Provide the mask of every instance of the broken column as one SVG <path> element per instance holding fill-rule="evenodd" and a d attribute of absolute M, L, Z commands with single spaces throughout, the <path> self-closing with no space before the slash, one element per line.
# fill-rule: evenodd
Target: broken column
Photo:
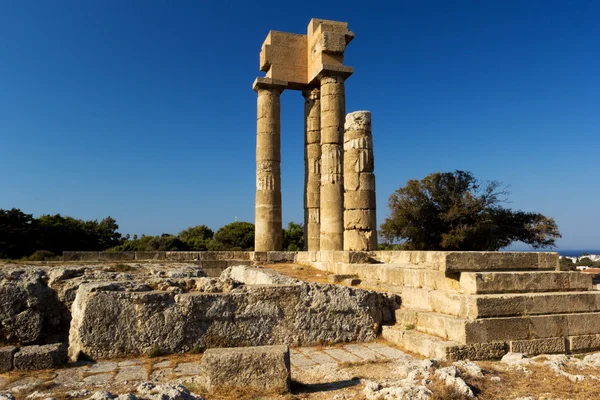
<path fill-rule="evenodd" d="M 347 114 L 345 122 L 344 145 L 344 225 L 344 251 L 369 251 L 377 249 L 375 181 L 372 135 L 371 128 L 371 113 L 367 111 L 359 111 Z"/>
<path fill-rule="evenodd" d="M 320 250 L 343 250 L 344 225 L 343 220 L 344 201 L 343 172 L 343 138 L 345 107 L 345 98 L 344 77 L 337 75 L 325 75 L 320 79 L 321 87 L 321 173 L 320 206 L 321 227 L 320 236 Z"/>
<path fill-rule="evenodd" d="M 305 174 L 304 219 L 305 227 L 304 231 L 305 237 L 305 250 L 312 251 L 319 251 L 320 247 L 320 206 L 321 164 L 320 105 L 320 89 L 312 89 L 301 92 L 305 99 Z"/>
<path fill-rule="evenodd" d="M 285 88 L 288 82 L 265 78 L 257 78 L 254 83 L 253 88 L 258 94 L 257 123 L 256 172 L 255 234 L 255 251 L 280 251 L 282 247 L 282 220 L 281 197 L 280 150 L 280 94 Z"/>

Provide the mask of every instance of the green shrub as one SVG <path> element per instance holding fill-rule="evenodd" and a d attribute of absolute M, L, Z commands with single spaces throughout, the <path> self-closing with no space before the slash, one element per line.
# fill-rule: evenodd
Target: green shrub
<path fill-rule="evenodd" d="M 147 350 L 146 355 L 150 358 L 154 358 L 159 357 L 164 354 L 160 347 L 155 345 L 156 346 L 154 346 Z"/>
<path fill-rule="evenodd" d="M 27 261 L 58 261 L 62 259 L 62 257 L 58 256 L 52 252 L 44 250 L 36 250 L 31 256 L 27 257 Z"/>
<path fill-rule="evenodd" d="M 204 345 L 200 344 L 198 344 L 194 346 L 190 352 L 192 354 L 199 354 L 204 353 L 205 349 L 206 350 Z"/>

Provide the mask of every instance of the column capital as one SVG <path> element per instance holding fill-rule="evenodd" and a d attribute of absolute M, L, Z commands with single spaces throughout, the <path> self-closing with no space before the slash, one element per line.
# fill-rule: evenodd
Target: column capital
<path fill-rule="evenodd" d="M 345 80 L 353 74 L 354 70 L 352 67 L 345 66 L 323 65 L 321 70 L 316 78 L 319 80 L 321 80 L 326 77 L 339 78 Z"/>
<path fill-rule="evenodd" d="M 276 91 L 280 93 L 289 86 L 287 81 L 272 79 L 271 78 L 257 77 L 253 83 L 252 87 L 254 91 L 258 92 L 259 90 L 263 90 Z"/>
<path fill-rule="evenodd" d="M 302 94 L 305 99 L 308 100 L 316 100 L 320 98 L 320 88 L 310 88 L 312 89 L 308 89 L 302 90 Z"/>

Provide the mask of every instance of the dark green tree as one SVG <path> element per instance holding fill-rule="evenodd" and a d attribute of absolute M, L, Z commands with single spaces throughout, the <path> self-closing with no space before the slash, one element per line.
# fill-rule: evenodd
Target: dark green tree
<path fill-rule="evenodd" d="M 254 248 L 254 224 L 247 222 L 234 222 L 221 227 L 214 235 L 213 241 L 210 244 L 210 250 L 248 250 L 252 251 Z"/>
<path fill-rule="evenodd" d="M 190 250 L 199 251 L 203 251 L 207 250 L 211 240 L 214 236 L 214 232 L 210 228 L 205 225 L 199 225 L 192 227 L 188 228 L 182 231 L 178 234 L 178 238 L 187 245 Z"/>
<path fill-rule="evenodd" d="M 284 251 L 302 251 L 304 248 L 304 236 L 303 225 L 297 224 L 293 222 L 289 222 L 288 227 L 283 229 L 283 234 L 282 247 Z"/>
<path fill-rule="evenodd" d="M 19 258 L 32 253 L 35 249 L 35 236 L 36 222 L 32 215 L 23 213 L 21 210 L 14 208 L 10 210 L 0 209 L 0 258 Z"/>
<path fill-rule="evenodd" d="M 507 246 L 516 241 L 524 242 L 533 248 L 546 248 L 555 246 L 555 240 L 561 237 L 555 220 L 538 213 L 510 210 L 501 206 L 506 200 L 508 193 L 498 181 L 479 183 L 471 172 L 456 171 L 452 173 L 433 173 L 420 180 L 409 180 L 406 185 L 391 195 L 389 201 L 390 215 L 381 226 L 381 236 L 390 242 L 404 241 L 403 248 L 409 250 L 435 250 L 494 251 Z"/>

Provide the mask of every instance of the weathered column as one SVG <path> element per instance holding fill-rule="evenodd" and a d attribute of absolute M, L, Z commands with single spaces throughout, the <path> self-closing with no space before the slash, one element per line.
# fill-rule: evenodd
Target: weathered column
<path fill-rule="evenodd" d="M 257 78 L 254 83 L 253 88 L 258 94 L 257 121 L 256 170 L 255 235 L 255 251 L 280 251 L 282 247 L 282 220 L 281 197 L 280 150 L 280 95 L 286 86 L 286 82 L 265 78 Z"/>
<path fill-rule="evenodd" d="M 320 189 L 321 169 L 320 165 L 321 161 L 320 124 L 320 89 L 313 89 L 302 91 L 305 100 L 305 158 L 304 219 L 305 250 L 312 251 L 319 251 L 320 247 Z"/>
<path fill-rule="evenodd" d="M 325 76 L 320 78 L 321 88 L 321 173 L 320 206 L 321 227 L 320 236 L 320 250 L 343 250 L 343 234 L 344 230 L 343 219 L 343 140 L 345 105 L 345 97 L 344 78 L 340 76 Z"/>
<path fill-rule="evenodd" d="M 367 111 L 359 111 L 347 114 L 345 122 L 344 147 L 344 229 L 344 251 L 368 251 L 377 249 L 376 201 L 373 148 L 371 126 L 371 113 Z"/>

